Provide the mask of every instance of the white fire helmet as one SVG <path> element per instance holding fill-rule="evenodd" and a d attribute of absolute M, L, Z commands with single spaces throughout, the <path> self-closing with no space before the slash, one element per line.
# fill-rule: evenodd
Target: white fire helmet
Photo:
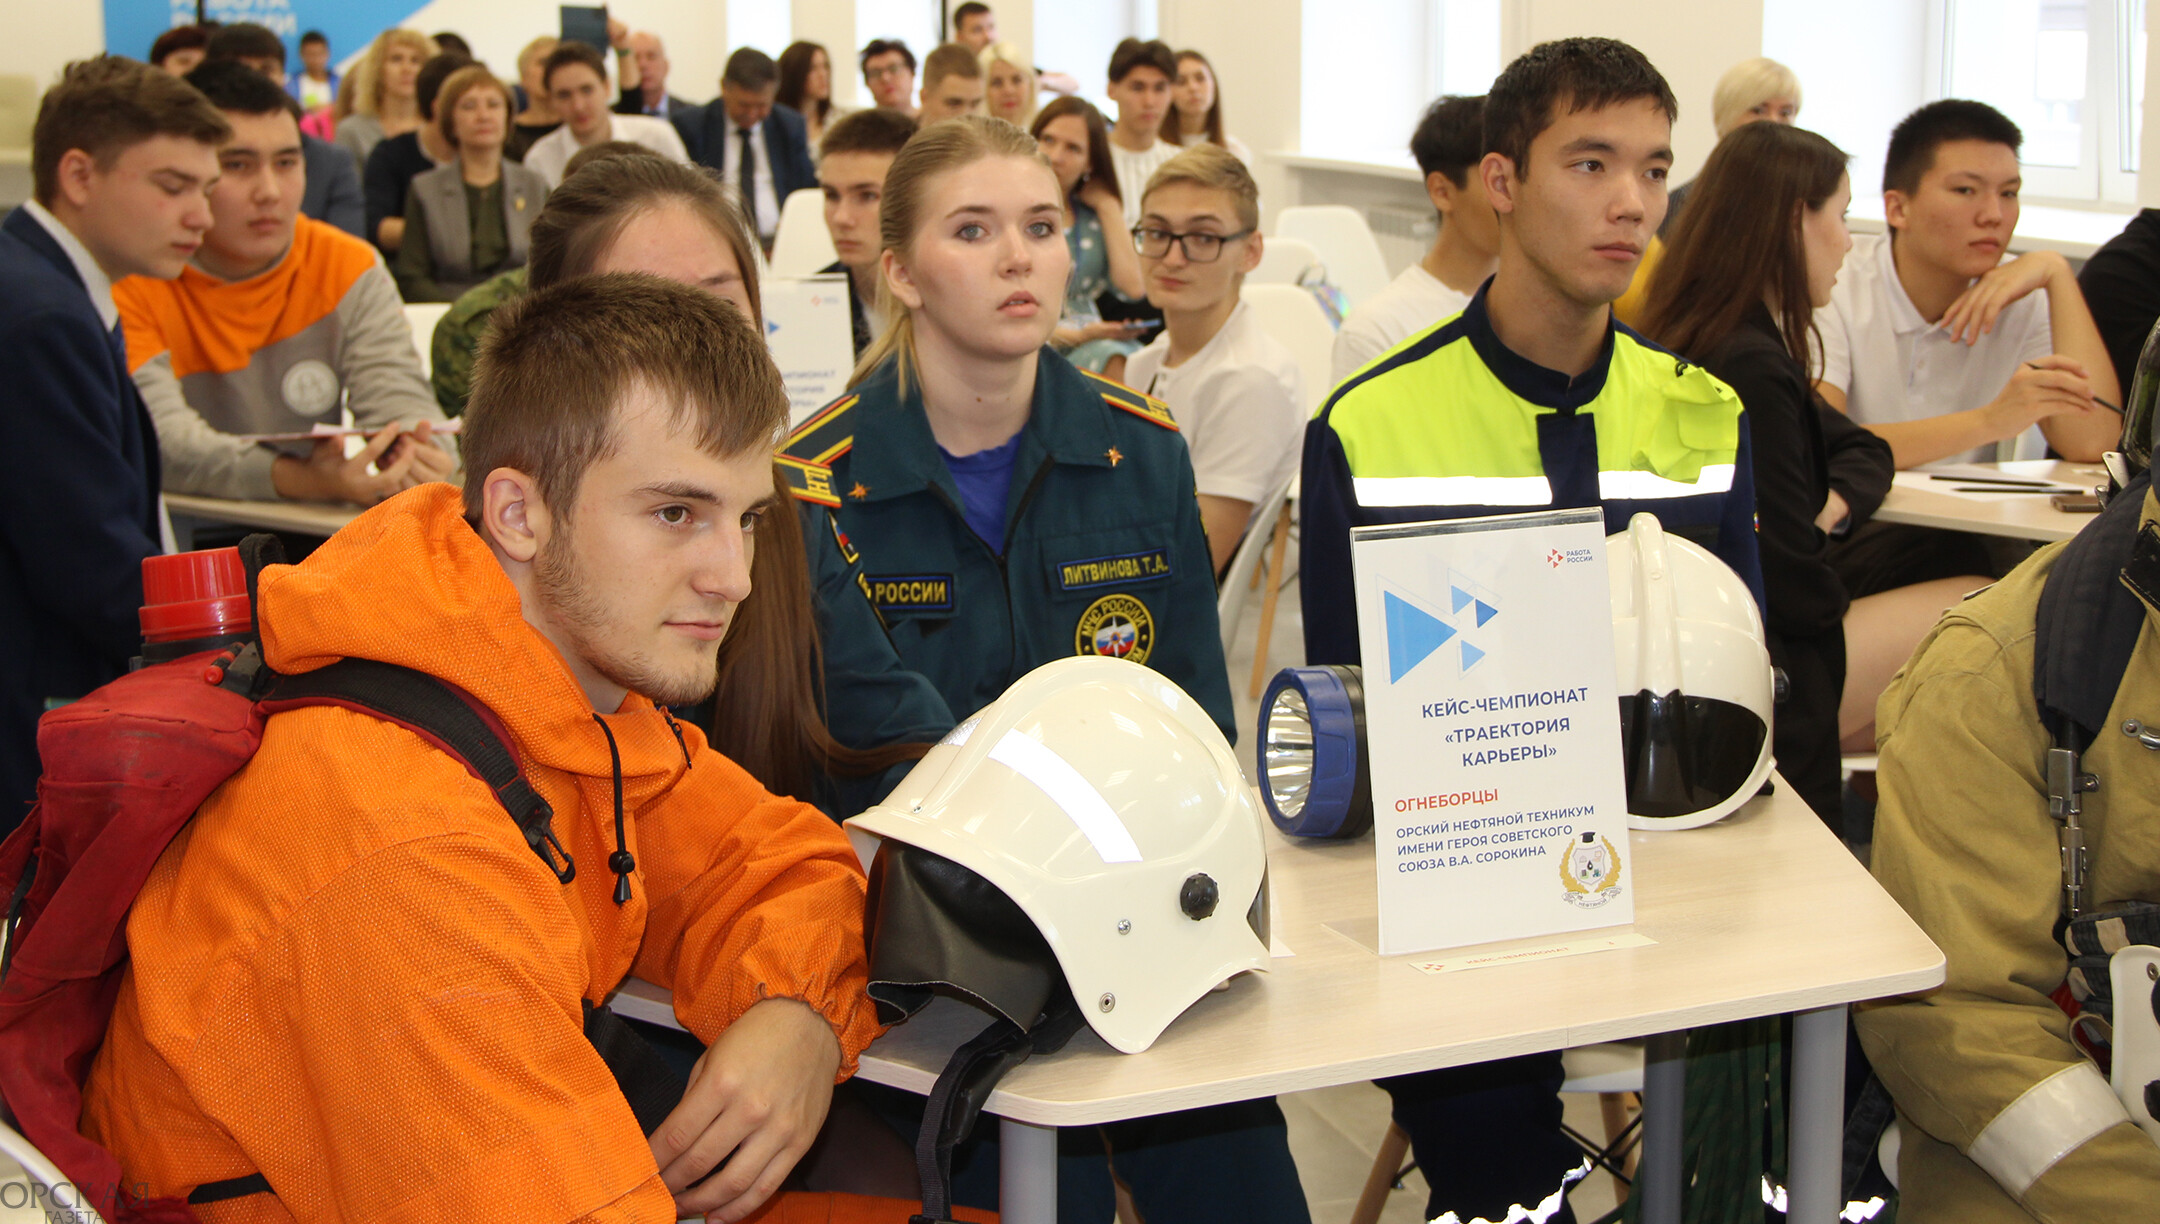
<path fill-rule="evenodd" d="M 1266 860 L 1259 809 L 1222 734 L 1202 707 L 1167 678 L 1134 662 L 1078 656 L 1037 667 L 930 751 L 886 801 L 845 824 L 870 877 L 868 910 L 872 994 L 886 1023 L 914 1013 L 940 984 L 969 994 L 1025 1031 L 1071 999 L 1105 1042 L 1124 1053 L 1143 1052 L 1190 1004 L 1238 972 L 1268 969 Z"/>
<path fill-rule="evenodd" d="M 1704 826 L 1724 817 L 1759 792 L 1772 767 L 1771 732 L 1775 684 L 1762 619 L 1746 583 L 1712 553 L 1685 539 L 1667 535 L 1653 514 L 1638 513 L 1625 532 L 1607 538 L 1630 826 L 1639 829 L 1683 829 Z"/>

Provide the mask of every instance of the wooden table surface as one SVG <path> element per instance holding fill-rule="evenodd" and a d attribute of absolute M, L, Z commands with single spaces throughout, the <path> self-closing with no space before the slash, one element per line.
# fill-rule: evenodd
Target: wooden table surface
<path fill-rule="evenodd" d="M 1928 988 L 1944 980 L 1944 957 L 1798 798 L 1784 785 L 1722 822 L 1699 830 L 1629 834 L 1638 919 L 1630 928 L 1655 944 L 1436 975 L 1413 967 L 1440 954 L 1381 959 L 1374 951 L 1376 892 L 1371 835 L 1347 844 L 1298 843 L 1269 830 L 1270 872 L 1277 895 L 1276 936 L 1294 955 L 1275 958 L 1271 973 L 1242 975 L 1188 1009 L 1144 1054 L 1119 1055 L 1086 1029 L 1060 1053 L 1033 1059 L 1007 1076 L 986 1103 L 987 1112 L 1036 1125 L 1084 1125 L 1764 1015 L 1836 1005 Z M 865 1078 L 926 1094 L 953 1049 L 984 1026 L 985 1013 L 943 998 L 872 1045 L 861 1061 Z M 617 997 L 618 1010 L 646 1019 L 666 1017 L 666 992 L 634 979 Z"/>
<path fill-rule="evenodd" d="M 2071 538 L 2095 517 L 2090 513 L 2074 513 L 2055 509 L 2047 495 L 2019 495 L 1986 502 L 1902 485 L 1893 488 L 1873 518 L 1880 521 L 2048 542 Z M 2099 463 L 2074 463 L 2057 461 L 2040 467 L 2020 463 L 2014 473 L 2020 477 L 2036 476 L 2087 491 L 2107 479 Z M 2001 465 L 1972 465 L 1999 469 Z"/>
<path fill-rule="evenodd" d="M 361 513 L 361 508 L 350 504 L 285 501 L 234 500 L 165 493 L 164 499 L 171 515 L 257 528 L 328 537 Z"/>

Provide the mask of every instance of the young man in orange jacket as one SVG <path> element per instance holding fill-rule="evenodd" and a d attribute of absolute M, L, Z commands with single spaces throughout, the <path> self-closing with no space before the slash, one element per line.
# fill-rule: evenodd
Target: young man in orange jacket
<path fill-rule="evenodd" d="M 482 354 L 467 420 L 465 489 L 435 482 L 405 492 L 361 516 L 300 565 L 264 571 L 257 609 L 267 663 L 285 673 L 363 657 L 421 670 L 459 687 L 497 716 L 576 871 L 567 879 L 534 854 L 496 797 L 453 758 L 402 727 L 343 707 L 305 707 L 272 716 L 258 754 L 217 792 L 159 860 L 128 921 L 131 963 L 87 1087 L 83 1130 L 118 1155 L 129 1183 L 154 1198 L 259 1174 L 268 1188 L 217 1203 L 213 1219 L 673 1221 L 683 1214 L 738 1221 L 762 1205 L 816 1136 L 832 1092 L 877 1030 L 864 994 L 863 878 L 841 830 L 812 806 L 772 796 L 665 709 L 712 691 L 719 643 L 748 589 L 756 526 L 773 504 L 772 455 L 787 420 L 787 395 L 757 333 L 718 298 L 647 277 L 603 276 L 551 288 L 504 309 Z M 647 1138 L 580 1019 L 633 973 L 673 989 L 676 1016 L 708 1048 L 676 1109 Z"/>

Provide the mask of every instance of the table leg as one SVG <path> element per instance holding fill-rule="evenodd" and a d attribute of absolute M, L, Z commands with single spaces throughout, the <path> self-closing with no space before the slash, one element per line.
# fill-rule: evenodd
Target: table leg
<path fill-rule="evenodd" d="M 1645 1040 L 1645 1077 L 1641 1155 L 1635 1191 L 1640 1195 L 1642 1224 L 1678 1224 L 1680 1216 L 1682 1124 L 1684 1101 L 1686 1031 L 1649 1035 Z"/>
<path fill-rule="evenodd" d="M 1842 1171 L 1847 1007 L 1841 1005 L 1800 1012 L 1795 1015 L 1788 1176 L 1788 1220 L 1796 1224 L 1832 1224 L 1843 1208 Z"/>
<path fill-rule="evenodd" d="M 1000 1219 L 1006 1224 L 1055 1224 L 1057 1217 L 1057 1129 L 1040 1126 L 1000 1118 Z"/>

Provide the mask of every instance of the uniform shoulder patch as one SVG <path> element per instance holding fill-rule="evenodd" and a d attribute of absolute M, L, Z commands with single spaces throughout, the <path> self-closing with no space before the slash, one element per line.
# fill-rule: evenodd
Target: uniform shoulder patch
<path fill-rule="evenodd" d="M 852 420 L 849 414 L 858 402 L 858 397 L 851 394 L 838 399 L 803 422 L 792 431 L 781 449 L 783 456 L 789 456 L 814 464 L 828 466 L 852 447 Z"/>
<path fill-rule="evenodd" d="M 1089 371 L 1080 371 L 1098 385 L 1105 403 L 1111 407 L 1139 417 L 1167 430 L 1178 433 L 1179 427 L 1168 405 L 1162 401 L 1103 376 Z"/>
<path fill-rule="evenodd" d="M 838 508 L 842 503 L 832 488 L 832 470 L 823 464 L 810 462 L 783 452 L 775 457 L 775 466 L 787 483 L 790 491 L 797 500 L 830 508 Z"/>

